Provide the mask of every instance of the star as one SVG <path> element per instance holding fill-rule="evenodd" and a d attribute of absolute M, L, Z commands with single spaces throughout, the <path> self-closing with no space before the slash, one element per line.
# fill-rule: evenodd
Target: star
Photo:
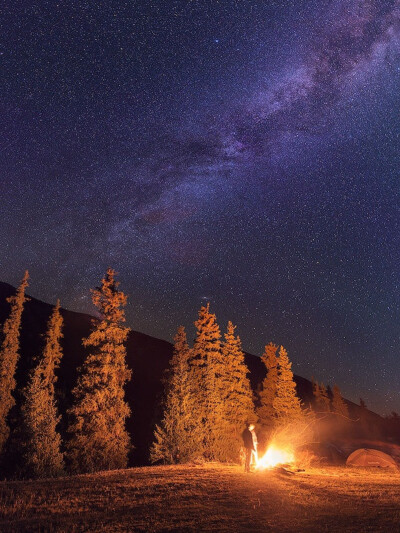
<path fill-rule="evenodd" d="M 396 377 L 400 371 L 398 325 L 399 248 L 398 187 L 400 100 L 396 75 L 400 45 L 397 1 L 370 0 L 287 2 L 204 2 L 201 9 L 192 2 L 184 9 L 162 7 L 155 2 L 117 2 L 113 10 L 102 9 L 101 3 L 77 3 L 72 18 L 67 5 L 38 0 L 33 10 L 16 10 L 14 4 L 6 0 L 0 30 L 7 47 L 2 48 L 0 163 L 2 201 L 0 222 L 1 280 L 17 285 L 25 268 L 30 268 L 32 294 L 49 303 L 59 296 L 64 307 L 92 313 L 89 290 L 98 284 L 108 265 L 118 270 L 122 289 L 129 295 L 128 326 L 170 341 L 180 323 L 190 327 L 196 318 L 193 308 L 212 300 L 213 312 L 224 321 L 231 320 L 238 326 L 245 351 L 260 355 L 269 341 L 285 345 L 300 376 L 338 383 L 346 397 L 357 402 L 360 395 L 380 413 L 388 409 L 383 399 L 390 392 L 393 410 L 400 411 L 400 394 Z M 382 366 L 393 370 L 373 381 L 377 352 Z"/>

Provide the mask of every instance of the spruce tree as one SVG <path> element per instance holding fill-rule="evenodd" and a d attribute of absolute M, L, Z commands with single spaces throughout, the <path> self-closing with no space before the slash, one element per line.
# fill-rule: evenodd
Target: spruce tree
<path fill-rule="evenodd" d="M 332 395 L 332 412 L 337 414 L 343 417 L 348 418 L 349 416 L 348 408 L 341 394 L 339 387 L 336 385 L 334 385 Z"/>
<path fill-rule="evenodd" d="M 273 422 L 275 415 L 274 401 L 277 393 L 278 371 L 278 360 L 276 354 L 278 346 L 271 342 L 265 346 L 265 350 L 261 359 L 265 366 L 267 372 L 262 384 L 261 390 L 259 393 L 259 405 L 257 409 L 257 414 L 261 428 L 261 432 L 263 433 L 272 428 Z"/>
<path fill-rule="evenodd" d="M 282 345 L 279 352 L 278 365 L 278 378 L 276 394 L 273 403 L 275 414 L 280 423 L 291 421 L 302 418 L 302 413 L 301 404 L 296 392 L 296 385 L 293 378 L 293 373 L 291 369 L 292 364 L 289 360 L 287 352 Z"/>
<path fill-rule="evenodd" d="M 63 455 L 61 451 L 61 438 L 56 428 L 60 418 L 57 411 L 54 386 L 56 381 L 55 370 L 59 365 L 62 355 L 60 343 L 63 321 L 60 311 L 60 302 L 58 301 L 49 320 L 44 350 L 42 356 L 33 371 L 25 393 L 25 401 L 22 408 L 25 434 L 27 439 L 24 456 L 26 472 L 33 477 L 53 477 L 63 473 Z"/>
<path fill-rule="evenodd" d="M 2 344 L 0 352 L 0 453 L 2 452 L 9 436 L 10 430 L 8 423 L 8 416 L 15 403 L 13 392 L 16 386 L 15 375 L 16 368 L 19 357 L 19 341 L 21 325 L 21 318 L 24 304 L 28 299 L 25 295 L 25 291 L 28 285 L 29 275 L 27 270 L 15 295 L 6 299 L 11 305 L 10 314 L 3 326 Z"/>
<path fill-rule="evenodd" d="M 235 336 L 235 327 L 229 320 L 225 337 L 225 341 L 222 347 L 222 354 L 225 371 L 223 378 L 223 402 L 225 417 L 223 426 L 227 431 L 226 438 L 221 441 L 223 445 L 220 450 L 221 454 L 220 459 L 238 462 L 240 458 L 240 453 L 242 445 L 242 433 L 246 423 L 255 421 L 254 407 L 252 391 L 248 377 L 249 370 L 245 363 L 244 357 L 239 336 Z"/>
<path fill-rule="evenodd" d="M 194 415 L 203 431 L 203 442 L 205 458 L 211 460 L 219 460 L 222 442 L 226 433 L 226 419 L 224 415 L 224 381 L 225 369 L 221 351 L 221 336 L 219 327 L 217 323 L 215 314 L 210 313 L 208 303 L 206 307 L 202 306 L 199 311 L 198 319 L 195 323 L 196 329 L 196 337 L 193 349 L 193 372 L 192 372 L 194 392 L 196 396 L 197 406 Z"/>
<path fill-rule="evenodd" d="M 202 455 L 201 439 L 202 435 L 201 427 L 197 425 L 194 415 L 197 400 L 192 390 L 191 371 L 191 356 L 192 352 L 188 345 L 185 328 L 180 326 L 174 339 L 174 350 L 169 369 L 164 414 L 161 424 L 156 426 L 155 435 L 155 440 L 151 448 L 150 458 L 152 462 L 161 461 L 165 463 L 185 463 Z"/>
<path fill-rule="evenodd" d="M 71 439 L 68 445 L 68 456 L 73 472 L 87 472 L 123 468 L 127 466 L 129 452 L 131 448 L 130 439 L 124 423 L 131 412 L 125 400 L 124 386 L 131 376 L 131 372 L 126 365 L 126 349 L 124 345 L 129 330 L 121 324 L 125 323 L 124 307 L 127 301 L 126 295 L 117 289 L 119 284 L 115 279 L 115 271 L 109 267 L 100 287 L 92 290 L 92 301 L 99 311 L 101 319 L 93 321 L 93 328 L 89 337 L 83 340 L 83 345 L 91 349 L 81 369 L 76 387 L 73 391 L 74 405 L 69 411 L 72 421 L 69 428 Z"/>

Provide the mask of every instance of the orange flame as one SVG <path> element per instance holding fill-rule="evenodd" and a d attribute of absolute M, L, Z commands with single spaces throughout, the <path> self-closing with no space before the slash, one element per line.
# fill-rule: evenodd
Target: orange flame
<path fill-rule="evenodd" d="M 294 454 L 288 449 L 284 449 L 278 448 L 274 445 L 270 445 L 263 457 L 257 460 L 256 467 L 257 469 L 261 469 L 272 468 L 278 465 L 285 464 L 289 464 L 294 462 Z"/>

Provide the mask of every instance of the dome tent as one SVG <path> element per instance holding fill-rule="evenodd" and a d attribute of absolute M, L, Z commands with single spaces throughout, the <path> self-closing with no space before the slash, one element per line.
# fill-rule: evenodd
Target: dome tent
<path fill-rule="evenodd" d="M 346 464 L 348 466 L 352 466 L 375 467 L 397 469 L 397 464 L 393 458 L 389 455 L 381 451 L 373 449 L 364 448 L 360 448 L 351 453 L 347 459 Z"/>

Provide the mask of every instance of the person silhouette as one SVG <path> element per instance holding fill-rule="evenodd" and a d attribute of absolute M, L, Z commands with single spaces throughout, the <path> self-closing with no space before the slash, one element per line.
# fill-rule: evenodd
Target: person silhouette
<path fill-rule="evenodd" d="M 255 431 L 255 427 L 253 423 L 248 423 L 246 427 L 242 434 L 242 437 L 245 450 L 245 472 L 249 474 L 251 464 L 252 456 L 254 456 L 256 463 L 257 455 L 257 437 Z"/>

